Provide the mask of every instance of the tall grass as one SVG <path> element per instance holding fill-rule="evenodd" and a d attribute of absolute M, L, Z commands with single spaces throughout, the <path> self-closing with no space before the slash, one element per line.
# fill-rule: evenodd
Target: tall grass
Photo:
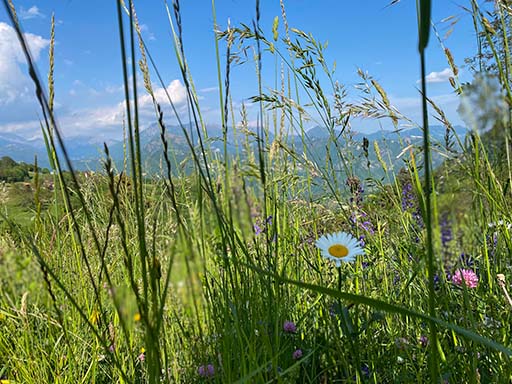
<path fill-rule="evenodd" d="M 33 226 L 21 228 L 7 217 L 11 228 L 0 236 L 1 284 L 0 317 L 0 377 L 22 383 L 201 382 L 279 382 L 509 382 L 512 378 L 511 312 L 505 291 L 512 280 L 510 194 L 510 121 L 492 128 L 502 133 L 500 158 L 508 162 L 493 162 L 485 136 L 473 126 L 458 155 L 450 151 L 451 126 L 440 107 L 427 98 L 425 56 L 430 30 L 430 1 L 418 1 L 419 49 L 423 107 L 424 145 L 403 148 L 404 169 L 394 169 L 377 144 L 373 147 L 385 177 L 362 179 L 355 172 L 360 159 L 352 149 L 359 145 L 352 136 L 350 121 L 355 115 L 389 119 L 397 129 L 406 118 L 392 106 L 383 87 L 361 71 L 363 95 L 360 102 L 350 102 L 324 57 L 325 46 L 308 33 L 289 27 L 284 5 L 268 39 L 261 26 L 260 1 L 256 1 L 254 23 L 229 27 L 215 39 L 223 149 L 222 157 L 210 149 L 215 138 L 209 137 L 187 59 L 180 2 L 165 3 L 177 64 L 187 91 L 189 122 L 184 122 L 167 95 L 190 152 L 189 167 L 175 169 L 162 106 L 155 96 L 153 76 L 165 90 L 164 82 L 142 37 L 133 2 L 116 2 L 126 105 L 127 169 L 117 170 L 105 144 L 104 172 L 91 175 L 74 172 L 53 109 L 54 85 L 53 62 L 55 33 L 52 21 L 50 59 L 47 89 L 38 75 L 10 2 L 3 0 L 21 42 L 43 114 L 42 126 L 57 186 L 50 211 L 38 213 Z M 145 91 L 151 95 L 161 135 L 163 178 L 144 178 L 138 107 L 137 75 L 143 78 Z M 251 129 L 244 108 L 239 119 L 231 104 L 231 78 L 246 51 L 254 53 L 245 65 L 253 64 L 259 91 L 251 100 L 258 104 L 258 126 Z M 366 255 L 337 269 L 321 257 L 313 243 L 320 235 L 341 230 L 351 233 L 364 245 Z M 496 19 L 504 31 L 497 41 L 477 3 L 472 1 L 471 16 L 498 64 L 497 78 L 510 102 L 508 44 L 504 55 L 493 47 L 507 38 L 506 19 L 511 7 L 499 0 Z M 446 155 L 454 161 L 432 171 L 427 104 L 447 128 Z M 318 119 L 329 135 L 320 151 L 304 128 L 306 119 Z M 263 93 L 263 65 L 275 63 L 275 89 Z M 462 269 L 475 273 L 479 280 L 476 288 L 456 281 Z M 453 86 L 463 97 L 471 91 L 453 78 Z M 42 185 L 35 174 L 36 206 Z M 445 48 L 452 71 L 455 60 Z M 237 143 L 235 156 L 226 148 Z M 365 143 L 366 161 L 371 147 Z"/>

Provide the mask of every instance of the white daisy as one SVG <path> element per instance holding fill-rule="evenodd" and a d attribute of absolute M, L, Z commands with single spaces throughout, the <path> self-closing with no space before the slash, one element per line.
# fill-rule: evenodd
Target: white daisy
<path fill-rule="evenodd" d="M 506 227 L 506 229 L 512 229 L 512 224 L 503 220 L 499 220 L 498 222 L 492 222 L 488 223 L 488 227 L 490 228 L 499 227 Z"/>
<path fill-rule="evenodd" d="M 324 258 L 332 260 L 336 263 L 336 267 L 340 267 L 342 262 L 351 262 L 355 261 L 355 255 L 364 255 L 364 250 L 359 245 L 358 241 L 351 235 L 344 232 L 336 232 L 338 233 L 324 235 L 316 241 L 316 245 L 321 251 Z"/>

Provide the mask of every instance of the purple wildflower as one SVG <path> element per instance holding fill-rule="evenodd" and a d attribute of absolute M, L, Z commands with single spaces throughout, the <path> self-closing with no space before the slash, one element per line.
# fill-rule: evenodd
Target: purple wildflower
<path fill-rule="evenodd" d="M 354 212 L 352 212 L 349 219 L 352 226 L 353 227 L 355 227 L 357 223 L 357 214 Z"/>
<path fill-rule="evenodd" d="M 452 282 L 458 286 L 462 286 L 462 284 L 464 284 L 469 288 L 476 288 L 478 284 L 479 280 L 479 279 L 475 272 L 471 270 L 467 269 L 457 269 L 452 277 Z"/>
<path fill-rule="evenodd" d="M 258 235 L 262 233 L 263 231 L 263 230 L 258 224 L 254 224 L 253 226 L 255 235 Z"/>
<path fill-rule="evenodd" d="M 373 225 L 370 221 L 365 221 L 361 223 L 361 227 L 370 234 L 373 235 L 375 233 Z"/>
<path fill-rule="evenodd" d="M 440 283 L 440 278 L 439 274 L 436 273 L 434 276 L 434 287 L 436 290 L 439 289 Z"/>
<path fill-rule="evenodd" d="M 213 364 L 207 364 L 209 365 L 201 365 L 198 369 L 198 375 L 204 378 L 214 377 L 215 371 Z"/>
<path fill-rule="evenodd" d="M 296 333 L 297 329 L 295 323 L 290 321 L 285 321 L 283 327 L 284 332 L 289 333 Z"/>
<path fill-rule="evenodd" d="M 403 186 L 401 203 L 403 212 L 404 211 L 408 211 L 407 210 L 414 207 L 415 197 L 412 190 L 412 184 L 409 182 Z"/>
<path fill-rule="evenodd" d="M 447 214 L 444 214 L 443 216 L 440 224 L 441 228 L 441 237 L 442 245 L 445 250 L 447 249 L 450 242 L 453 238 L 452 234 L 451 223 L 449 222 Z"/>
<path fill-rule="evenodd" d="M 301 349 L 297 349 L 294 351 L 292 356 L 294 360 L 298 360 L 298 359 L 302 358 L 303 354 L 303 353 Z"/>
<path fill-rule="evenodd" d="M 270 226 L 271 228 L 272 224 L 273 217 L 274 216 L 270 215 L 262 222 L 258 219 L 257 222 L 261 224 L 254 224 L 253 227 L 255 235 L 258 235 L 262 233 L 265 233 Z"/>

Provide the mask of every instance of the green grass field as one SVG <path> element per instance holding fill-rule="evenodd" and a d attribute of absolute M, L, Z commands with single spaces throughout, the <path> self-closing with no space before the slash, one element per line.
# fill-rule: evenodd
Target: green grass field
<path fill-rule="evenodd" d="M 356 160 L 340 143 L 335 127 L 345 123 L 344 144 L 351 145 L 348 119 L 369 112 L 369 104 L 346 104 L 352 113 L 345 115 L 334 105 L 343 98 L 323 60 L 322 47 L 309 35 L 298 30 L 286 31 L 294 38 L 268 39 L 257 27 L 234 27 L 219 34 L 219 42 L 226 43 L 227 52 L 217 51 L 219 75 L 226 65 L 220 57 L 230 57 L 231 47 L 240 42 L 253 48 L 256 56 L 265 48 L 291 69 L 289 79 L 281 79 L 289 94 L 300 88 L 303 100 L 261 91 L 254 99 L 261 109 L 261 126 L 251 131 L 242 111 L 242 125 L 233 123 L 240 112 L 230 110 L 229 77 L 220 80 L 224 153 L 212 151 L 201 117 L 201 106 L 186 64 L 178 25 L 173 29 L 177 58 L 189 93 L 197 144 L 191 142 L 186 174 L 171 168 L 160 105 L 153 99 L 162 134 L 163 165 L 160 177 L 142 177 L 138 125 L 132 104 L 127 113 L 127 168 L 114 170 L 106 149 L 105 171 L 92 174 L 62 172 L 73 165 L 55 155 L 60 138 L 52 106 L 53 72 L 47 85 L 36 79 L 44 93 L 40 100 L 46 117 L 42 124 L 55 174 L 34 175 L 30 183 L 0 184 L 0 383 L 512 383 L 512 181 L 509 71 L 512 67 L 507 43 L 510 30 L 510 2 L 498 0 L 499 7 L 491 20 L 481 12 L 477 2 L 469 1 L 477 30 L 488 42 L 496 69 L 479 80 L 500 85 L 491 107 L 493 123 L 488 133 L 471 126 L 467 137 L 456 138 L 438 106 L 435 113 L 447 128 L 446 162 L 434 171 L 429 167 L 430 143 L 403 149 L 404 167 L 395 170 L 372 142 L 366 149 L 376 154 L 383 179 L 353 174 Z M 118 3 L 121 37 L 132 27 L 134 42 L 122 55 L 140 58 L 139 67 L 123 65 L 127 90 L 138 75 L 144 78 L 147 92 L 152 96 L 150 68 L 135 14 Z M 324 158 L 299 154 L 311 144 L 302 126 L 307 104 L 312 104 L 330 135 Z M 385 91 L 375 80 L 366 78 L 375 114 L 393 121 L 404 119 L 390 104 Z M 418 1 L 421 58 L 428 41 L 430 0 Z M 472 98 L 484 86 L 466 87 L 453 78 L 454 89 L 473 111 L 484 111 Z M 303 148 L 290 147 L 286 139 L 296 129 L 301 135 Z M 236 129 L 240 151 L 228 156 L 227 144 Z M 461 153 L 450 152 L 448 140 L 461 140 Z M 424 120 L 424 134 L 428 140 L 428 119 Z M 349 235 L 322 238 L 341 231 Z M 261 85 L 258 67 L 254 74 Z"/>

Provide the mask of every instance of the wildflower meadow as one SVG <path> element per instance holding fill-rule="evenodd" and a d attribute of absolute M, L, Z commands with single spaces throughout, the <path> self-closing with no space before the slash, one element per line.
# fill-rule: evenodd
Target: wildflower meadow
<path fill-rule="evenodd" d="M 454 58 L 431 17 L 431 7 L 443 0 L 417 0 L 417 90 L 421 121 L 414 121 L 393 106 L 384 88 L 367 72 L 359 69 L 358 98 L 348 97 L 335 69 L 324 57 L 328 47 L 286 17 L 295 2 L 278 0 L 281 12 L 265 29 L 260 11 L 267 1 L 246 1 L 253 19 L 217 29 L 216 2 L 198 4 L 212 8 L 216 62 L 199 63 L 215 67 L 221 130 L 213 137 L 203 118 L 202 98 L 196 89 L 184 26 L 193 21 L 182 17 L 180 0 L 163 1 L 176 71 L 185 87 L 185 118 L 177 112 L 172 96 L 154 92 L 156 85 L 166 86 L 159 69 L 170 64 L 158 61 L 147 45 L 137 7 L 149 6 L 141 1 L 114 1 L 120 54 L 119 71 L 123 76 L 123 158 L 115 159 L 112 146 L 102 145 L 101 166 L 91 171 L 77 171 L 68 151 L 54 98 L 60 76 L 53 63 L 59 53 L 58 16 L 46 19 L 50 33 L 48 72 L 43 74 L 36 65 L 15 0 L 1 0 L 12 29 L 16 32 L 40 110 L 40 125 L 50 165 L 47 173 L 35 162 L 26 183 L 4 182 L 0 201 L 0 383 L 480 383 L 512 383 L 512 180 L 511 1 L 461 0 L 461 11 L 471 19 L 478 53 L 465 62 L 471 82 L 460 81 L 458 64 L 465 58 Z M 460 136 L 439 105 L 428 95 L 428 55 L 434 50 L 444 56 L 451 75 L 449 80 L 467 130 Z M 398 153 L 390 154 L 390 142 L 358 138 L 350 127 L 353 119 L 387 121 L 399 139 Z M 157 130 L 156 172 L 149 172 L 144 160 L 150 157 L 139 121 L 140 92 L 151 105 Z M 233 102 L 232 93 L 237 86 L 231 77 L 239 67 L 248 68 L 258 89 L 243 105 Z M 401 140 L 403 124 L 421 130 L 420 141 Z M 180 136 L 171 136 L 166 115 L 172 110 L 179 120 Z M 305 127 L 312 118 L 320 123 L 322 135 L 314 139 Z M 23 221 L 11 204 L 28 193 Z M 435 140 L 431 131 L 434 122 L 442 124 L 443 139 Z M 263 87 L 270 68 L 272 88 Z M 400 1 L 383 2 L 382 7 L 396 7 Z"/>

